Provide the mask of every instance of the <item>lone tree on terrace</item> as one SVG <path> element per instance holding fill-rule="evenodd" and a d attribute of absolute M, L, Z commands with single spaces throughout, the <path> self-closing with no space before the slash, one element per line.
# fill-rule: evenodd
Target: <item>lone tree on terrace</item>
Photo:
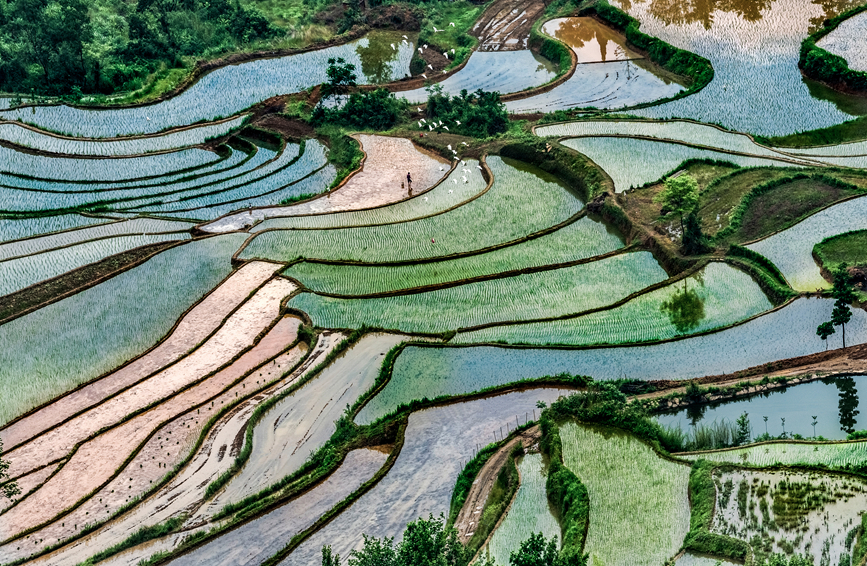
<path fill-rule="evenodd" d="M 825 322 L 819 325 L 816 332 L 818 336 L 826 342 L 826 352 L 828 348 L 828 344 L 827 340 L 829 336 L 835 334 L 834 323 L 829 321 L 830 322 Z"/>
<path fill-rule="evenodd" d="M 681 234 L 685 235 L 684 222 L 684 217 L 696 208 L 699 198 L 699 190 L 697 181 L 691 176 L 686 173 L 676 177 L 666 179 L 664 183 L 664 190 L 654 197 L 654 202 L 663 204 L 663 213 L 667 216 L 677 216 L 680 222 Z"/>
<path fill-rule="evenodd" d="M 842 326 L 843 347 L 846 348 L 845 331 L 845 324 L 851 320 L 852 316 L 850 304 L 855 301 L 856 297 L 852 289 L 853 282 L 845 263 L 842 263 L 833 276 L 833 287 L 831 293 L 836 300 L 834 306 L 831 317 L 831 321 L 834 326 Z"/>

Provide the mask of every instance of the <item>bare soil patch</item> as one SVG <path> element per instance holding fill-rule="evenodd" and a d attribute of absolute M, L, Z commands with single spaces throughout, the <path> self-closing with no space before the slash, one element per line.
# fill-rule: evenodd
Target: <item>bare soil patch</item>
<path fill-rule="evenodd" d="M 211 334 L 223 323 L 224 319 L 258 287 L 267 281 L 282 266 L 265 262 L 250 262 L 236 271 L 211 293 L 186 313 L 166 339 L 147 353 L 128 364 L 48 404 L 13 422 L 0 431 L 0 437 L 7 452 L 16 446 L 117 393 L 182 357 Z"/>
<path fill-rule="evenodd" d="M 828 205 L 856 193 L 852 191 L 829 185 L 813 179 L 802 179 L 779 186 L 752 200 L 749 208 L 743 217 L 739 233 L 739 241 L 750 241 L 775 232 Z"/>
<path fill-rule="evenodd" d="M 273 357 L 295 339 L 300 320 L 292 316 L 284 319 L 255 347 L 231 365 L 206 381 L 86 444 L 66 466 L 79 467 L 78 475 L 89 474 L 70 486 L 71 491 L 76 492 L 80 483 L 101 485 L 111 476 L 95 478 L 101 482 L 94 482 L 92 467 L 87 467 L 88 461 L 79 459 L 79 454 L 86 449 L 91 455 L 89 462 L 99 461 L 98 469 L 113 474 L 126 457 L 124 450 L 117 450 L 118 440 L 131 450 L 148 437 L 141 449 L 111 481 L 72 512 L 31 535 L 55 542 L 72 536 L 80 525 L 109 518 L 122 507 L 148 491 L 187 457 L 199 438 L 206 423 L 216 411 L 244 396 L 263 388 L 267 382 L 272 382 L 296 365 L 306 351 L 306 345 L 300 345 L 282 355 Z M 229 462 L 235 457 L 221 446 L 221 450 Z M 53 501 L 56 513 L 66 501 Z M 109 464 L 119 457 L 121 461 L 112 470 Z M 233 385 L 242 375 L 249 372 L 245 378 Z M 194 408 L 209 399 L 211 403 Z M 176 415 L 174 419 L 161 426 L 168 419 Z"/>
<path fill-rule="evenodd" d="M 307 139 L 315 137 L 315 130 L 310 124 L 296 119 L 289 119 L 279 115 L 269 114 L 262 117 L 256 124 L 256 125 L 280 134 L 286 139 L 295 140 Z"/>

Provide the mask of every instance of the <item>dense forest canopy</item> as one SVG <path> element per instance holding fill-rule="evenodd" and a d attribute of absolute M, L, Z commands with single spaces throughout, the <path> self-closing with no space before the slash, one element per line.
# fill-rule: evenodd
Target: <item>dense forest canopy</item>
<path fill-rule="evenodd" d="M 0 0 L 0 90 L 10 92 L 49 94 L 88 93 L 108 93 L 140 87 L 142 79 L 162 65 L 177 65 L 180 57 L 204 55 L 225 51 L 250 42 L 274 37 L 282 33 L 255 9 L 243 6 L 236 0 L 141 0 L 137 2 L 120 0 Z"/>

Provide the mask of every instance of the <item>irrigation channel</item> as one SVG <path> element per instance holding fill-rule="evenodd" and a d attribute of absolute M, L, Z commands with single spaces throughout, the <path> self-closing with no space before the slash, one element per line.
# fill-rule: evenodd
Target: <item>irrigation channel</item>
<path fill-rule="evenodd" d="M 16 485 L 13 497 L 0 496 L 0 565 L 138 564 L 317 565 L 326 544 L 345 561 L 370 537 L 402 539 L 410 522 L 440 516 L 474 555 L 505 565 L 531 531 L 556 538 L 558 552 L 588 554 L 589 564 L 702 566 L 720 563 L 764 565 L 775 554 L 807 554 L 816 565 L 863 564 L 867 553 L 864 418 L 858 407 L 867 369 L 867 130 L 860 119 L 865 100 L 800 75 L 800 43 L 846 8 L 833 2 L 710 3 L 685 12 L 658 0 L 583 3 L 581 9 L 525 0 L 496 0 L 473 8 L 476 19 L 436 31 L 422 18 L 411 31 L 380 19 L 311 48 L 235 56 L 199 66 L 178 91 L 142 105 L 93 107 L 24 96 L 0 98 L 0 374 L 0 493 Z M 334 57 L 355 66 L 358 93 L 390 91 L 404 116 L 385 132 L 310 123 Z M 457 119 L 439 123 L 432 86 L 457 106 L 465 91 L 499 92 L 502 132 L 475 136 Z M 857 67 L 867 45 L 864 11 L 843 20 L 817 44 Z M 691 205 L 681 216 L 659 201 L 679 179 L 689 187 Z M 361 98 L 349 94 L 327 103 L 330 112 Z M 554 493 L 556 482 L 568 482 L 570 504 Z M 834 318 L 829 335 L 816 331 Z"/>

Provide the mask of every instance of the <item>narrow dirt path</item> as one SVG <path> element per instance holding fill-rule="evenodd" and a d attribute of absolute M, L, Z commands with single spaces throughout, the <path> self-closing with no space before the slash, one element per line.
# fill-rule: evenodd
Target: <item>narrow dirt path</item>
<path fill-rule="evenodd" d="M 460 540 L 465 544 L 469 541 L 475 531 L 476 523 L 482 512 L 484 505 L 501 469 L 506 462 L 512 450 L 518 443 L 522 443 L 526 449 L 537 443 L 541 437 L 541 428 L 537 425 L 521 433 L 498 450 L 486 463 L 482 468 L 472 486 L 465 502 L 456 520 L 454 525 L 458 532 Z"/>
<path fill-rule="evenodd" d="M 540 0 L 499 0 L 488 7 L 475 24 L 470 33 L 479 37 L 479 51 L 505 51 L 527 49 L 532 25 L 541 15 L 545 8 L 545 3 Z"/>

